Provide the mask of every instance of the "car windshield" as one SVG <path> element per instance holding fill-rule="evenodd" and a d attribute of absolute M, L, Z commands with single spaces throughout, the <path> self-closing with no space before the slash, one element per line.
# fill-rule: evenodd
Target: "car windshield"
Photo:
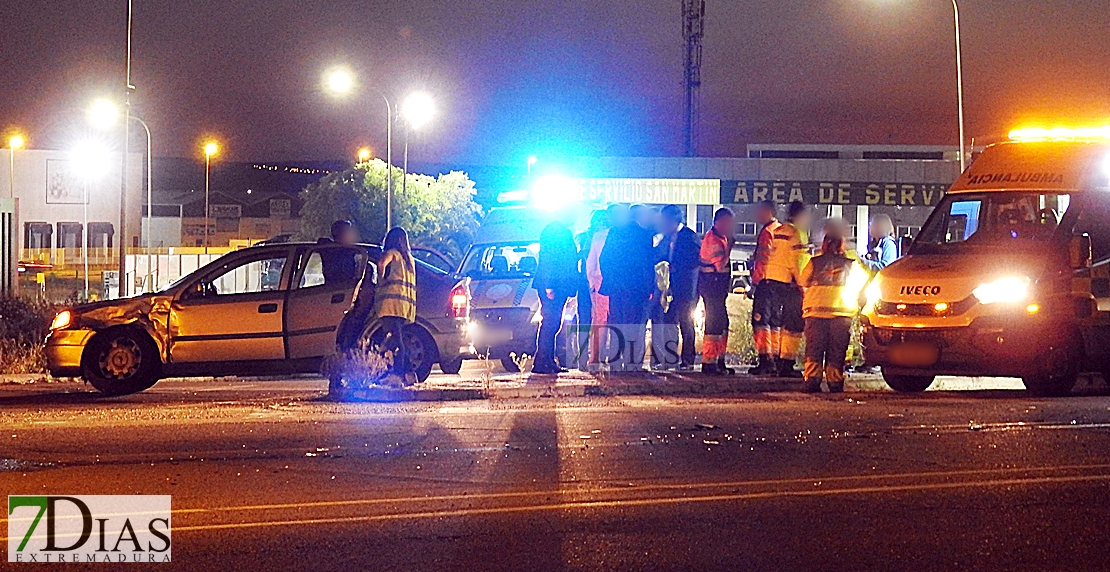
<path fill-rule="evenodd" d="M 1021 244 L 1043 245 L 1052 240 L 1060 221 L 1070 202 L 1068 194 L 1036 192 L 992 192 L 985 193 L 948 195 L 935 209 L 914 242 L 914 251 L 921 253 L 933 250 L 958 250 L 982 247 L 992 248 L 1012 248 Z"/>
<path fill-rule="evenodd" d="M 462 274 L 471 278 L 529 276 L 535 272 L 538 264 L 539 243 L 520 242 L 488 245 L 477 245 L 471 248 L 462 266 Z"/>

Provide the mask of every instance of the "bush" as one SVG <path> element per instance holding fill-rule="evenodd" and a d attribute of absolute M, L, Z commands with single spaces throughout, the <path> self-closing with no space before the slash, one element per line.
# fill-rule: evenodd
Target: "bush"
<path fill-rule="evenodd" d="M 46 364 L 43 345 L 56 310 L 54 306 L 41 300 L 5 296 L 0 298 L 0 374 L 25 373 L 44 373 Z"/>

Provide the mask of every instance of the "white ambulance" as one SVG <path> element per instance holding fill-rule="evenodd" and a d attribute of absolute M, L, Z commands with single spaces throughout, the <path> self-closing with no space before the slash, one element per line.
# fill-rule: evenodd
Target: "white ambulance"
<path fill-rule="evenodd" d="M 956 181 L 908 247 L 908 255 L 882 270 L 868 288 L 860 325 L 867 363 L 881 366 L 886 383 L 897 391 L 914 392 L 926 390 L 937 375 L 1003 376 L 1022 378 L 1028 391 L 1037 395 L 1068 395 L 1082 371 L 1110 375 L 1110 161 L 1109 128 L 1092 130 L 1028 129 L 1011 132 L 1009 141 L 989 146 Z"/>

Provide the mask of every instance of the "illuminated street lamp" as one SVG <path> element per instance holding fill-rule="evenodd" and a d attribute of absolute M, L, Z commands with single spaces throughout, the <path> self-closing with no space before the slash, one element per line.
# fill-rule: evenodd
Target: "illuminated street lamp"
<path fill-rule="evenodd" d="M 387 112 L 386 151 L 387 174 L 386 179 L 386 228 L 392 228 L 392 197 L 393 193 L 392 170 L 392 139 L 393 107 L 387 96 L 381 92 L 377 92 L 385 103 Z M 341 96 L 349 94 L 354 90 L 355 84 L 354 76 L 347 68 L 337 67 L 326 72 L 323 81 L 324 90 L 332 94 Z"/>
<path fill-rule="evenodd" d="M 74 172 L 82 178 L 83 196 L 83 219 L 82 226 L 83 234 L 81 247 L 82 251 L 84 284 L 84 299 L 88 300 L 90 291 L 88 251 L 90 234 L 88 224 L 89 183 L 98 179 L 105 174 L 108 162 L 108 152 L 102 143 L 92 139 L 88 139 L 78 143 L 72 151 L 71 159 Z"/>
<path fill-rule="evenodd" d="M 357 154 L 357 159 L 360 164 L 368 162 L 372 156 L 372 151 L 368 148 L 361 148 Z"/>
<path fill-rule="evenodd" d="M 9 150 L 10 168 L 9 173 L 10 177 L 9 194 L 10 197 L 14 198 L 15 174 L 15 152 L 25 146 L 25 139 L 23 136 L 16 134 L 9 139 Z"/>
<path fill-rule="evenodd" d="M 204 238 L 205 254 L 208 254 L 209 242 L 210 210 L 209 198 L 210 182 L 210 170 L 211 158 L 217 154 L 220 149 L 218 143 L 214 141 L 210 141 L 204 144 L 203 149 L 205 156 L 205 213 Z"/>
<path fill-rule="evenodd" d="M 146 237 L 147 269 L 146 284 L 153 292 L 152 255 L 151 230 L 152 220 L 152 139 L 149 127 L 141 118 L 131 114 L 127 114 L 127 119 L 138 123 L 144 130 L 146 136 L 147 206 L 147 228 L 145 233 Z M 107 130 L 113 128 L 118 121 L 120 114 L 120 107 L 108 99 L 98 99 L 91 104 L 87 112 L 88 121 L 98 129 Z M 121 256 L 125 256 L 125 246 L 126 232 L 121 228 Z M 121 273 L 121 284 L 120 295 L 124 295 L 123 276 Z"/>
<path fill-rule="evenodd" d="M 409 133 L 414 130 L 418 129 L 430 122 L 435 113 L 435 106 L 434 101 L 430 95 L 424 92 L 414 92 L 405 98 L 401 107 L 401 115 L 408 127 L 405 132 L 404 156 L 403 169 L 404 173 L 402 190 L 403 194 L 407 191 L 408 161 Z"/>

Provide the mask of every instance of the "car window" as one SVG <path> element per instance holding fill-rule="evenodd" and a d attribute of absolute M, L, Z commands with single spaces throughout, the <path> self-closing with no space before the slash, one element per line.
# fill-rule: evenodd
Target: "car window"
<path fill-rule="evenodd" d="M 530 275 L 534 273 L 538 265 L 539 242 L 535 243 L 516 243 L 479 246 L 472 248 L 462 266 L 462 274 L 473 278 L 484 277 L 509 277 Z"/>
<path fill-rule="evenodd" d="M 250 260 L 230 268 L 218 275 L 210 281 L 209 293 L 219 296 L 273 291 L 280 289 L 281 278 L 287 257 L 282 255 L 269 258 Z"/>
<path fill-rule="evenodd" d="M 1102 200 L 1088 200 L 1081 211 L 1075 227 L 1075 234 L 1088 234 L 1091 238 L 1093 262 L 1101 262 L 1110 258 L 1110 203 Z"/>
<path fill-rule="evenodd" d="M 312 251 L 302 255 L 302 269 L 297 287 L 302 289 L 320 286 L 337 286 L 352 285 L 360 279 L 367 255 L 364 250 L 356 248 L 344 248 L 332 247 Z"/>

